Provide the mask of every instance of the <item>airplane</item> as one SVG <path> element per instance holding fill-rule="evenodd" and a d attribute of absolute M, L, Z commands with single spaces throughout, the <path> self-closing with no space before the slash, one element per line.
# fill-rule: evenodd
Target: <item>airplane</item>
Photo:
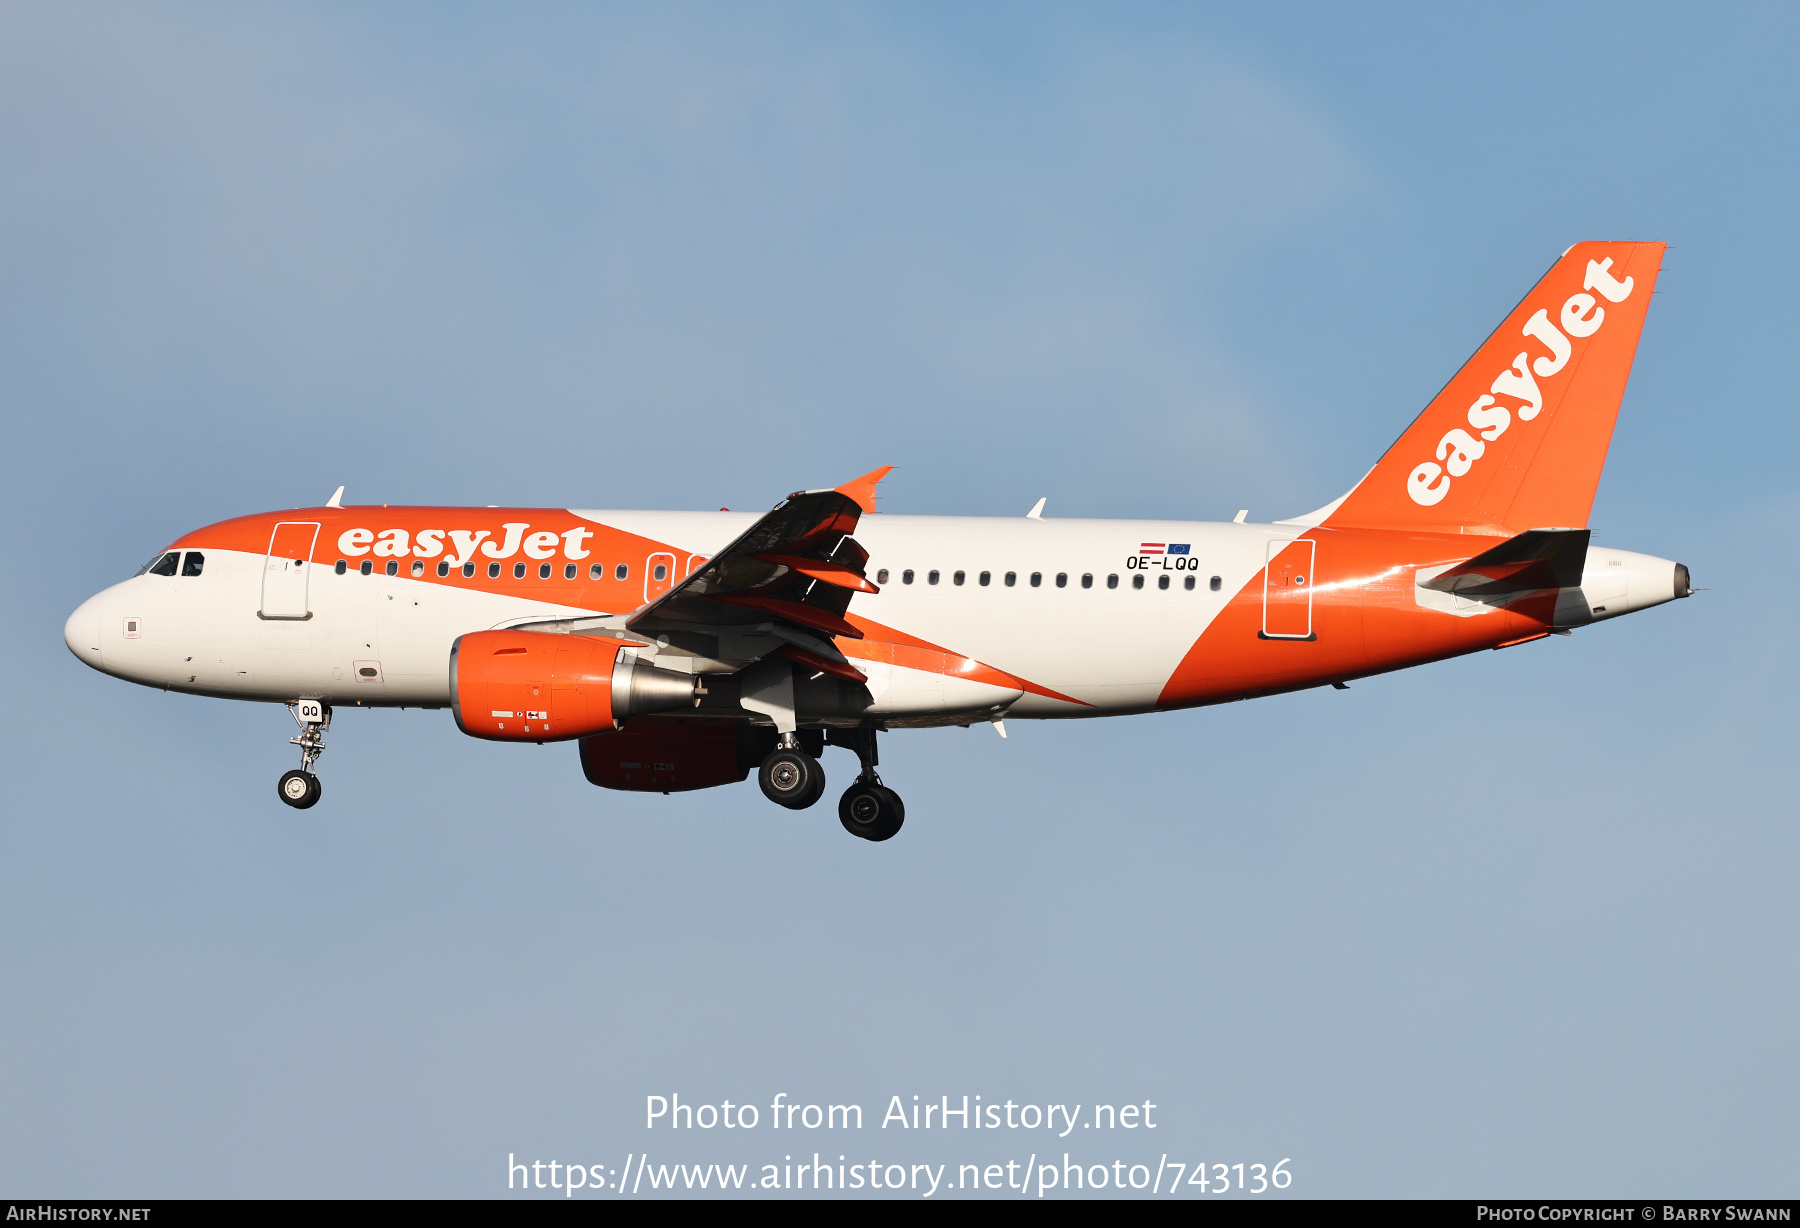
<path fill-rule="evenodd" d="M 300 767 L 279 777 L 280 800 L 304 810 L 323 794 L 314 769 L 337 707 L 448 707 L 462 734 L 500 742 L 576 741 L 585 778 L 608 789 L 665 794 L 757 779 L 768 799 L 796 811 L 815 804 L 827 787 L 819 760 L 828 744 L 854 752 L 860 770 L 838 804 L 842 827 L 864 840 L 886 841 L 902 828 L 905 803 L 878 775 L 878 734 L 906 728 L 1103 717 L 1191 708 L 1331 685 L 1483 650 L 1511 648 L 1692 595 L 1688 568 L 1665 559 L 1591 544 L 1587 523 L 1665 244 L 1593 241 L 1570 247 L 1352 490 L 1311 514 L 1265 523 L 1052 519 L 1038 506 L 1011 519 L 875 514 L 877 487 L 890 465 L 837 487 L 794 492 L 767 513 L 342 505 L 342 486 L 324 507 L 247 515 L 194 530 L 158 551 L 136 575 L 89 598 L 66 620 L 65 644 L 88 667 L 164 691 L 285 704 L 299 728 Z"/>

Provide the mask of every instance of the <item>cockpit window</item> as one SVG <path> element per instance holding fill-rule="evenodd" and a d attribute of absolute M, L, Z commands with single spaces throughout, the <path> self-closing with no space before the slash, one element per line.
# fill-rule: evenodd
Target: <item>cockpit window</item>
<path fill-rule="evenodd" d="M 180 574 L 184 577 L 197 577 L 202 574 L 204 563 L 204 554 L 197 551 L 188 551 L 185 555 Z"/>
<path fill-rule="evenodd" d="M 180 556 L 179 552 L 167 552 L 154 560 L 138 573 L 162 576 L 175 576 Z"/>

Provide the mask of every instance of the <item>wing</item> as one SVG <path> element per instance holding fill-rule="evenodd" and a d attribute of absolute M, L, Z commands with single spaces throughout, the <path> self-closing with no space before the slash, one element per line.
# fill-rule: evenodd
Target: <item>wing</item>
<path fill-rule="evenodd" d="M 644 636 L 706 637 L 717 644 L 693 645 L 702 655 L 727 664 L 745 664 L 776 651 L 809 668 L 859 683 L 867 680 L 836 648 L 834 637 L 862 638 L 862 633 L 843 617 L 854 593 L 880 591 L 864 577 L 868 555 L 852 536 L 864 511 L 873 511 L 876 484 L 893 468 L 889 465 L 835 489 L 793 493 L 731 544 L 670 591 L 636 611 L 625 620 L 628 630 Z"/>

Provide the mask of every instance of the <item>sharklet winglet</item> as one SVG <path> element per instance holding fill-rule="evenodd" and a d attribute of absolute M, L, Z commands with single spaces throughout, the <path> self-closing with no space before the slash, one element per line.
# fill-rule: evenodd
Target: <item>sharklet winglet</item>
<path fill-rule="evenodd" d="M 896 467 L 889 464 L 874 470 L 836 488 L 836 491 L 852 499 L 867 513 L 874 513 L 876 509 L 876 494 L 878 483 Z"/>

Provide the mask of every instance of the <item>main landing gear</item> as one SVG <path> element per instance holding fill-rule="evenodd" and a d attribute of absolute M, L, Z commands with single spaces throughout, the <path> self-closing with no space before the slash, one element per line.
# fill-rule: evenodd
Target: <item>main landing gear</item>
<path fill-rule="evenodd" d="M 840 797 L 839 814 L 841 825 L 853 835 L 874 842 L 884 841 L 897 834 L 904 822 L 905 814 L 904 804 L 899 795 L 872 777 L 860 778 Z"/>
<path fill-rule="evenodd" d="M 324 735 L 329 729 L 333 709 L 317 700 L 300 700 L 286 706 L 302 732 L 289 741 L 302 748 L 302 768 L 284 773 L 278 783 L 278 795 L 283 802 L 296 809 L 305 809 L 317 804 L 322 794 L 322 786 L 311 769 L 325 749 Z"/>
<path fill-rule="evenodd" d="M 899 795 L 881 783 L 875 769 L 878 760 L 875 728 L 859 728 L 851 730 L 832 729 L 827 734 L 830 744 L 854 750 L 863 766 L 856 780 L 842 796 L 838 808 L 841 825 L 855 837 L 877 842 L 892 838 L 902 827 L 906 811 Z M 800 811 L 817 803 L 825 790 L 825 776 L 819 761 L 803 747 L 796 733 L 783 733 L 777 738 L 776 748 L 763 761 L 757 777 L 764 796 L 784 807 Z"/>
<path fill-rule="evenodd" d="M 899 795 L 881 783 L 875 768 L 878 761 L 877 732 L 874 728 L 860 727 L 849 731 L 832 731 L 833 744 L 846 746 L 856 752 L 861 763 L 861 770 L 856 780 L 841 797 L 838 808 L 841 825 L 854 836 L 875 842 L 885 841 L 895 835 L 904 824 L 905 808 Z"/>
<path fill-rule="evenodd" d="M 759 785 L 767 798 L 779 805 L 796 810 L 808 808 L 818 801 L 825 789 L 825 776 L 820 762 L 802 748 L 796 735 L 790 732 L 779 735 L 776 748 L 762 763 L 758 775 Z"/>

